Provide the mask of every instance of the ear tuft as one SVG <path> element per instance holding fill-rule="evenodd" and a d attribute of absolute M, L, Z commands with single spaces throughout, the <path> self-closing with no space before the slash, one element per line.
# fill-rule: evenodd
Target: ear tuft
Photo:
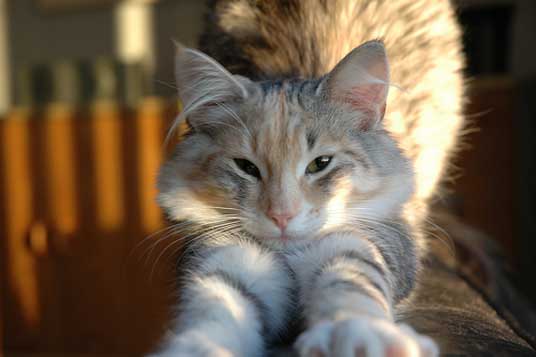
<path fill-rule="evenodd" d="M 166 141 L 168 141 L 174 131 L 188 116 L 196 111 L 209 106 L 219 105 L 227 101 L 246 98 L 248 93 L 244 85 L 245 78 L 238 79 L 212 58 L 199 51 L 186 47 L 174 41 L 176 47 L 175 68 L 176 82 L 180 101 L 183 109 L 172 125 L 168 134 Z"/>
<path fill-rule="evenodd" d="M 176 81 L 180 99 L 185 108 L 208 101 L 214 102 L 229 99 L 235 97 L 244 98 L 247 96 L 247 92 L 243 85 L 229 72 L 213 59 L 203 53 L 193 49 L 185 47 L 175 42 L 176 47 L 175 66 Z"/>
<path fill-rule="evenodd" d="M 346 57 L 342 59 L 326 78 L 326 88 L 328 99 L 334 102 L 348 105 L 351 109 L 362 113 L 362 119 L 359 125 L 364 131 L 376 126 L 384 116 L 389 84 L 389 66 L 384 45 L 380 40 L 367 42 L 351 51 Z"/>

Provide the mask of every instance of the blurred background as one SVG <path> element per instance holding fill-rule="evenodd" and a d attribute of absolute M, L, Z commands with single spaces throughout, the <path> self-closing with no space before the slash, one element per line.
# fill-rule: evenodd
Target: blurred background
<path fill-rule="evenodd" d="M 204 0 L 0 0 L 0 332 L 0 351 L 16 354 L 43 353 L 116 353 L 138 354 L 148 351 L 162 334 L 173 297 L 173 257 L 178 248 L 164 234 L 165 221 L 155 203 L 155 174 L 165 152 L 163 137 L 178 109 L 174 88 L 172 38 L 193 47 L 202 28 Z M 471 123 L 466 146 L 456 160 L 456 179 L 448 183 L 449 190 L 438 199 L 437 206 L 447 207 L 463 220 L 495 240 L 510 265 L 515 284 L 535 303 L 536 241 L 535 143 L 536 127 L 536 0 L 460 0 L 458 16 L 464 28 L 464 47 L 468 58 L 467 73 L 469 77 L 467 114 Z"/>

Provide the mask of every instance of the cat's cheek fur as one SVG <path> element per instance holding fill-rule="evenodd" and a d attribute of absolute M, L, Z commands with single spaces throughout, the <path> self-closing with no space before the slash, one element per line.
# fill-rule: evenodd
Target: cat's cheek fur
<path fill-rule="evenodd" d="M 355 210 L 362 213 L 364 218 L 371 218 L 379 220 L 399 215 L 403 206 L 410 198 L 414 192 L 413 172 L 408 169 L 402 170 L 397 174 L 388 176 L 376 175 L 366 175 L 356 172 L 352 177 L 352 193 L 347 200 L 347 208 Z M 373 181 L 370 176 L 374 177 Z"/>
<path fill-rule="evenodd" d="M 177 145 L 173 157 L 162 166 L 159 173 L 157 183 L 157 187 L 159 191 L 158 202 L 172 220 L 191 220 L 198 223 L 204 219 L 210 219 L 217 213 L 207 208 L 207 206 L 218 206 L 217 202 L 203 202 L 193 188 L 203 182 L 194 178 L 200 176 L 207 159 L 216 153 L 217 149 L 211 142 L 207 136 L 195 134 L 187 138 Z M 211 195 L 210 200 L 215 201 L 222 198 L 218 195 Z M 205 188 L 199 191 L 207 191 Z"/>

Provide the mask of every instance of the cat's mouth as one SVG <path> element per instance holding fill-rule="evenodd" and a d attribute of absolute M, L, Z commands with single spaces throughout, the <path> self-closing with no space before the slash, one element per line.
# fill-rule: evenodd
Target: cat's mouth
<path fill-rule="evenodd" d="M 281 232 L 281 233 L 277 235 L 263 236 L 262 240 L 271 244 L 287 246 L 287 245 L 295 243 L 300 242 L 306 241 L 306 235 L 301 235 L 293 234 L 286 232 Z"/>

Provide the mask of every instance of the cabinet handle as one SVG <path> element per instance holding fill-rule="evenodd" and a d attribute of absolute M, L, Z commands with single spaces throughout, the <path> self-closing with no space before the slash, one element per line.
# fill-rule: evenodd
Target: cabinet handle
<path fill-rule="evenodd" d="M 43 222 L 36 222 L 31 225 L 29 233 L 29 248 L 32 253 L 38 256 L 43 256 L 48 254 L 49 248 L 49 240 L 47 228 Z"/>

